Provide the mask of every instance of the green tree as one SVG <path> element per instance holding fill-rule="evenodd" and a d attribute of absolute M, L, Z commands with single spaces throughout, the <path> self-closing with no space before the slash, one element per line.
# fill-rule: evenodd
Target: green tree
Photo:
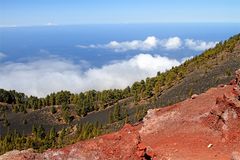
<path fill-rule="evenodd" d="M 46 134 L 45 135 L 45 130 L 42 125 L 40 125 L 37 130 L 37 138 L 41 139 L 42 140 L 45 138 Z"/>
<path fill-rule="evenodd" d="M 10 124 L 7 118 L 6 112 L 5 114 L 4 112 L 3 119 L 3 125 L 4 127 L 8 127 Z"/>
<path fill-rule="evenodd" d="M 53 105 L 51 108 L 51 113 L 54 114 L 58 111 L 56 109 Z"/>
<path fill-rule="evenodd" d="M 66 135 L 66 130 L 64 127 L 60 132 L 58 139 L 58 144 L 61 146 L 63 143 L 64 138 Z"/>
<path fill-rule="evenodd" d="M 113 120 L 115 121 L 119 121 L 121 118 L 120 109 L 120 105 L 118 104 L 116 104 L 114 108 L 113 115 Z"/>
<path fill-rule="evenodd" d="M 52 127 L 49 132 L 49 136 L 50 140 L 55 141 L 55 139 L 57 136 L 57 135 L 56 131 L 54 127 Z"/>
<path fill-rule="evenodd" d="M 36 126 L 34 124 L 32 127 L 32 134 L 33 134 L 36 139 L 37 137 L 37 131 L 38 133 Z"/>

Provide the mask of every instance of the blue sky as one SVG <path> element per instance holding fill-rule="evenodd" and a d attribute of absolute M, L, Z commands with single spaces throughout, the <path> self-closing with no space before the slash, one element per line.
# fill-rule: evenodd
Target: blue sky
<path fill-rule="evenodd" d="M 188 0 L 121 0 L 117 1 L 113 0 L 0 0 L 0 26 L 11 25 L 39 25 L 54 24 L 63 25 L 70 24 L 119 23 L 149 23 L 172 22 L 240 22 L 240 0 L 202 0 L 200 1 Z"/>

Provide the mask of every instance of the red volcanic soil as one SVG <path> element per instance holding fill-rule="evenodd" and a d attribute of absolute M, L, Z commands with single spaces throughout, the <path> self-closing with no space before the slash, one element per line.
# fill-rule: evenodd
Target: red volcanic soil
<path fill-rule="evenodd" d="M 240 150 L 240 102 L 238 99 L 239 95 L 235 95 L 233 91 L 236 86 L 230 85 L 220 88 L 214 88 L 192 99 L 188 99 L 182 102 L 166 108 L 155 110 L 150 110 L 144 120 L 143 126 L 139 132 L 141 136 L 141 141 L 155 153 L 157 159 L 161 159 L 194 160 L 202 159 L 203 160 L 211 160 L 215 159 L 224 160 L 231 159 L 232 154 L 237 154 Z"/>
<path fill-rule="evenodd" d="M 221 85 L 217 88 L 213 88 L 202 94 L 192 96 L 192 98 L 165 108 L 149 110 L 142 123 L 134 126 L 126 125 L 120 131 L 98 137 L 94 139 L 79 142 L 75 144 L 67 146 L 61 149 L 49 150 L 41 154 L 34 153 L 30 150 L 24 151 L 15 151 L 9 152 L 0 157 L 0 159 L 57 159 L 103 160 L 107 159 L 116 160 L 120 159 L 127 160 L 148 159 L 171 160 L 236 160 L 240 159 L 240 89 L 237 79 L 232 81 L 229 85 Z"/>

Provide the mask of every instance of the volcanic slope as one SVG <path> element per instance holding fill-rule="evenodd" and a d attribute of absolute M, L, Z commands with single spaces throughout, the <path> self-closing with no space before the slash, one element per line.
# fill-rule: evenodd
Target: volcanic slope
<path fill-rule="evenodd" d="M 101 159 L 154 159 L 189 160 L 228 160 L 232 159 L 236 160 L 240 158 L 240 88 L 239 84 L 240 76 L 240 69 L 236 73 L 236 79 L 232 80 L 228 85 L 220 85 L 216 88 L 212 88 L 205 92 L 199 95 L 194 95 L 190 98 L 176 104 L 159 109 L 153 109 L 149 110 L 142 123 L 132 126 L 128 124 L 123 127 L 120 131 L 77 143 L 72 145 L 67 146 L 61 149 L 51 149 L 42 153 L 35 153 L 31 150 L 9 152 L 1 156 L 0 159 L 8 160 L 13 159 L 86 159 L 98 160 Z"/>
<path fill-rule="evenodd" d="M 143 97 L 139 96 L 143 93 L 139 93 L 137 102 L 134 102 L 134 98 L 130 92 L 130 97 L 118 101 L 122 107 L 126 107 L 128 109 L 129 119 L 133 119 L 136 112 L 136 108 L 143 106 L 147 108 L 147 109 L 152 108 L 165 106 L 179 102 L 191 96 L 192 94 L 205 92 L 209 88 L 218 86 L 220 84 L 229 82 L 234 76 L 234 71 L 240 67 L 240 33 L 223 42 L 220 42 L 215 48 L 207 50 L 201 55 L 197 56 L 181 65 L 161 74 L 146 80 L 146 86 L 150 86 L 150 90 L 143 91 L 150 94 L 150 96 Z M 7 110 L 6 113 L 10 126 L 4 127 L 1 125 L 2 121 L 0 121 L 0 135 L 3 135 L 9 131 L 16 131 L 22 134 L 31 134 L 33 124 L 34 125 L 43 125 L 46 130 L 48 130 L 53 126 L 58 130 L 79 123 L 83 123 L 90 122 L 94 123 L 99 122 L 103 124 L 108 123 L 109 113 L 113 111 L 114 105 L 109 105 L 106 109 L 86 115 L 84 118 L 76 118 L 69 124 L 71 125 L 57 121 L 62 118 L 60 113 L 53 116 L 50 112 L 51 107 L 47 107 L 43 106 L 42 109 L 32 110 L 28 110 L 28 113 L 15 113 Z M 72 104 L 70 108 L 73 113 L 73 117 L 77 117 L 75 111 L 74 104 Z M 135 90 L 131 89 L 131 93 L 135 93 Z M 23 123 L 26 119 L 28 123 Z M 60 106 L 59 110 L 61 110 L 61 106 Z"/>

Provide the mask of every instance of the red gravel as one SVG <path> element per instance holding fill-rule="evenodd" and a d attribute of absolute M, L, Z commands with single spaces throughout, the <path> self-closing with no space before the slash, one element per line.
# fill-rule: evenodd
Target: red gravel
<path fill-rule="evenodd" d="M 147 158 L 167 160 L 228 160 L 232 159 L 237 160 L 240 156 L 240 100 L 239 102 L 240 90 L 238 85 L 232 83 L 232 85 L 222 85 L 216 88 L 212 88 L 205 93 L 198 95 L 177 104 L 160 109 L 149 110 L 147 116 L 144 118 L 143 123 L 136 126 L 126 125 L 124 128 L 117 132 L 101 136 L 94 139 L 79 142 L 75 144 L 67 146 L 61 149 L 49 150 L 40 155 L 29 151 L 20 152 L 16 153 L 10 152 L 0 157 L 0 159 L 67 159 L 80 159 L 103 160 L 107 159 L 115 160 L 119 159 L 128 160 L 143 159 Z"/>

